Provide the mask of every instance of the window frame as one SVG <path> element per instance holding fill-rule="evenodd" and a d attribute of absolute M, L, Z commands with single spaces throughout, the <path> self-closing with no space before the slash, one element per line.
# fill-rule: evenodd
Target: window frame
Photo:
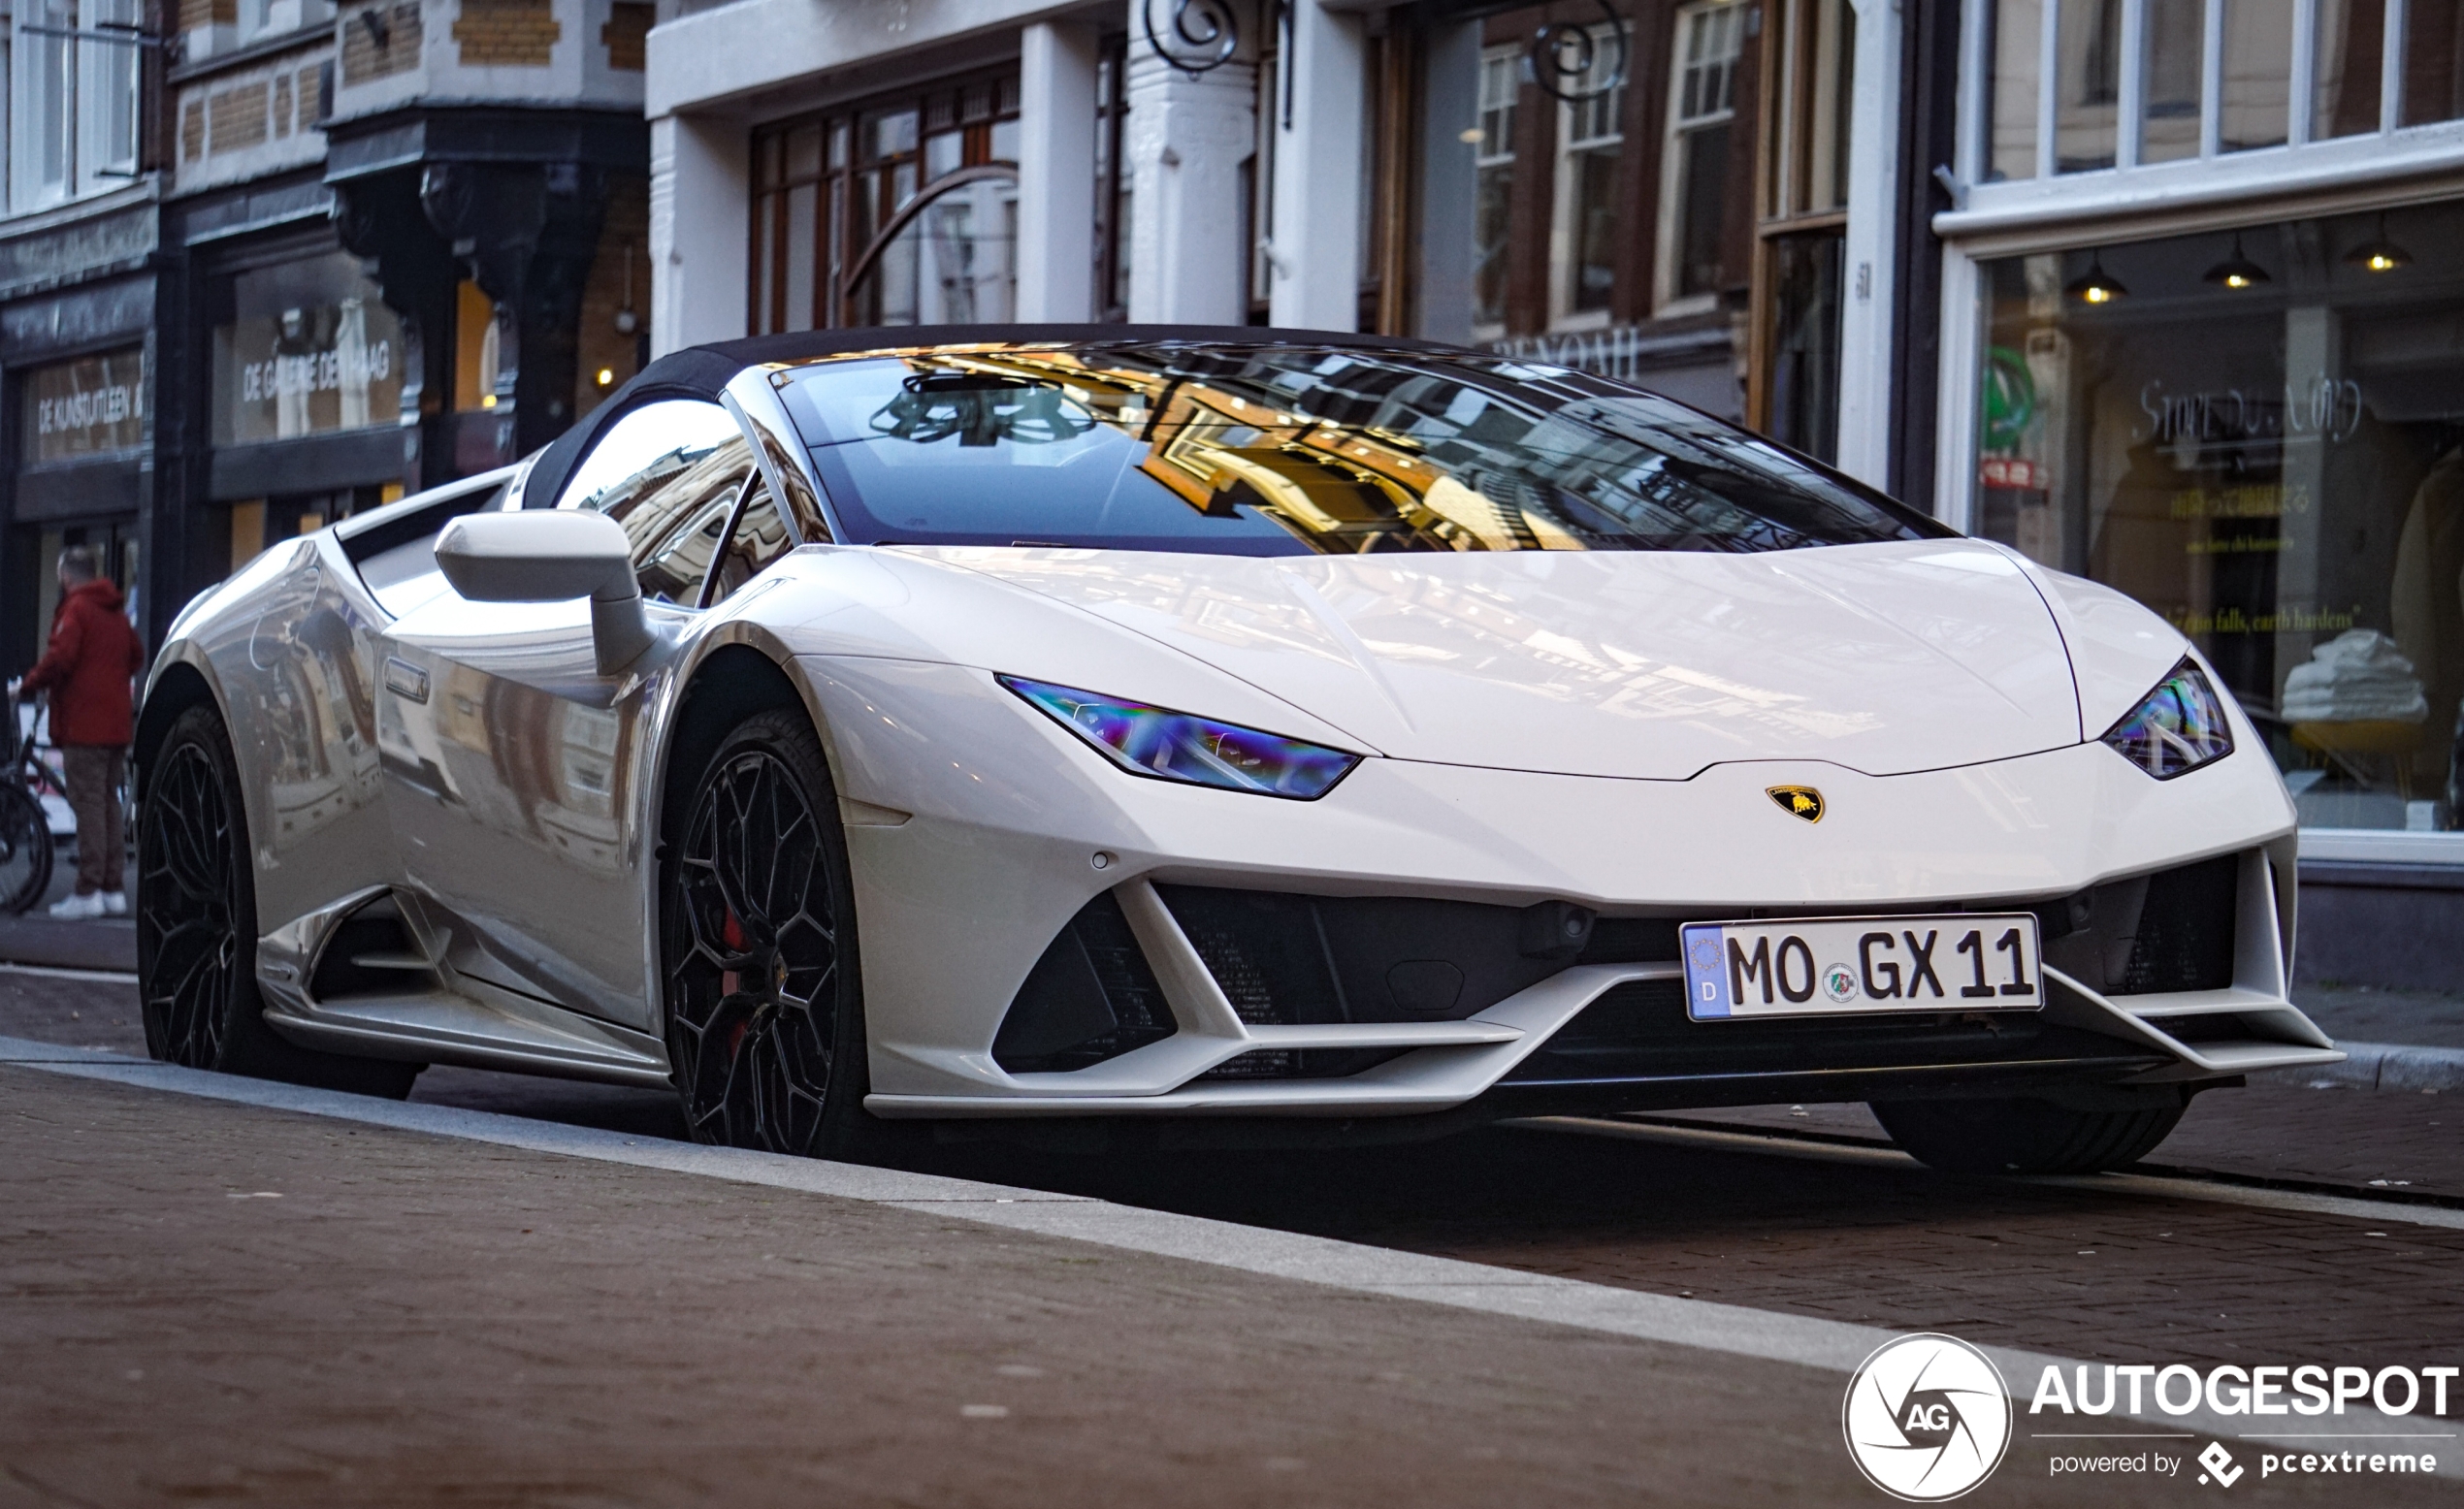
<path fill-rule="evenodd" d="M 1717 291 L 1679 294 L 1680 217 L 1688 187 L 1685 161 L 1686 137 L 1707 129 L 1736 123 L 1737 71 L 1743 55 L 1748 0 L 1695 0 L 1677 9 L 1672 19 L 1668 103 L 1662 127 L 1660 186 L 1653 276 L 1653 317 L 1668 318 L 1709 312 L 1719 307 Z M 1724 69 L 1723 102 L 1715 111 L 1686 113 L 1688 71 L 1698 65 L 1687 58 L 1689 26 L 1716 16 L 1725 16 L 1729 47 L 1725 56 L 1710 62 Z"/>
<path fill-rule="evenodd" d="M 1522 67 L 1525 46 L 1519 42 L 1487 46 L 1481 49 L 1475 100 L 1475 120 L 1480 136 L 1474 145 L 1475 214 L 1473 273 L 1475 288 L 1474 343 L 1498 340 L 1506 336 L 1510 288 L 1501 293 L 1495 322 L 1477 322 L 1476 291 L 1480 269 L 1477 216 L 1483 183 L 1490 173 L 1504 173 L 1506 183 L 1506 212 L 1497 253 L 1508 266 L 1501 271 L 1501 281 L 1509 282 L 1515 224 L 1512 209 L 1512 180 L 1517 162 L 1515 124 L 1523 85 Z M 1491 83 L 1500 84 L 1501 96 L 1492 99 Z"/>
<path fill-rule="evenodd" d="M 1018 164 L 995 155 L 994 133 L 1020 120 L 1020 75 L 1015 62 L 759 123 L 749 135 L 746 324 L 749 335 L 849 327 L 856 272 L 872 243 L 901 211 L 937 192 L 944 180 L 970 169 Z M 789 308 L 790 212 L 797 190 L 813 189 L 811 309 L 800 312 Z M 864 148 L 867 127 L 912 111 L 917 123 L 913 145 L 868 156 Z M 789 171 L 789 143 L 805 130 L 819 131 L 818 168 L 809 174 Z M 952 171 L 926 176 L 927 143 L 953 133 L 960 137 L 959 158 Z M 873 174 L 882 175 L 870 222 L 877 230 L 859 243 L 857 196 Z"/>
<path fill-rule="evenodd" d="M 1621 171 L 1626 142 L 1625 119 L 1633 80 L 1628 78 L 1598 97 L 1557 100 L 1548 258 L 1548 328 L 1553 332 L 1605 328 L 1614 320 L 1614 301 L 1597 309 L 1576 308 L 1582 209 L 1577 188 L 1582 157 L 1606 156 L 1613 175 Z M 1586 27 L 1592 44 L 1591 66 L 1573 87 L 1578 91 L 1594 87 L 1593 79 L 1612 74 L 1624 55 L 1617 34 L 1621 24 Z M 1578 137 L 1576 127 L 1587 119 L 1594 129 Z M 1709 4 L 1729 4 L 1735 0 L 1705 0 Z M 1612 203 L 1621 196 L 1612 189 Z"/>

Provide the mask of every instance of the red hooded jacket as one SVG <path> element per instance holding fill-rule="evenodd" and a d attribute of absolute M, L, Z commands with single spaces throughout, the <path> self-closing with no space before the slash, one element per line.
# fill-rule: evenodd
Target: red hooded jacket
<path fill-rule="evenodd" d="M 131 680 L 145 668 L 145 656 L 138 635 L 122 612 L 123 595 L 108 578 L 97 578 L 67 592 L 55 612 L 49 645 L 43 658 L 24 679 L 25 691 L 50 690 L 50 739 L 57 746 L 126 746 L 133 741 Z"/>

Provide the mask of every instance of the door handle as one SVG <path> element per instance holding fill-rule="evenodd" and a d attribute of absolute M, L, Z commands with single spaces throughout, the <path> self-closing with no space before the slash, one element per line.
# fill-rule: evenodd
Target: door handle
<path fill-rule="evenodd" d="M 408 701 L 424 704 L 429 700 L 430 679 L 427 672 L 414 664 L 397 658 L 388 658 L 384 666 L 384 682 L 388 690 Z"/>

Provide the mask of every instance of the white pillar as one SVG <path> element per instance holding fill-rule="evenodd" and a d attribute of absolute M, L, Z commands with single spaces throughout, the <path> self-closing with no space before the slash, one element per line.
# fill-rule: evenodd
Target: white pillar
<path fill-rule="evenodd" d="M 671 115 L 652 119 L 649 242 L 652 280 L 651 343 L 654 357 L 698 343 L 743 337 L 746 332 L 749 196 L 748 134 L 741 124 L 727 119 Z"/>
<path fill-rule="evenodd" d="M 1085 323 L 1093 317 L 1092 284 L 1096 105 L 1098 71 L 1097 32 L 1091 24 L 1043 21 L 1022 29 L 1021 67 L 1021 130 L 1017 266 L 1017 318 L 1022 322 Z"/>
<path fill-rule="evenodd" d="M 1253 147 L 1254 67 L 1232 61 L 1193 78 L 1155 57 L 1142 35 L 1133 31 L 1129 52 L 1124 165 L 1131 177 L 1129 316 L 1134 323 L 1239 325 L 1246 322 L 1246 250 L 1238 230 L 1244 222 L 1240 165 Z"/>
<path fill-rule="evenodd" d="M 1282 64 L 1290 73 L 1290 124 L 1278 121 L 1271 245 L 1271 322 L 1275 327 L 1350 332 L 1358 325 L 1366 103 L 1369 97 L 1361 16 L 1324 9 L 1318 0 L 1293 0 L 1289 52 Z"/>
<path fill-rule="evenodd" d="M 1837 464 L 1841 470 L 1876 487 L 1888 487 L 1896 352 L 1893 338 L 1899 178 L 1900 67 L 1902 12 L 1896 0 L 1854 0 L 1857 19 L 1850 128 L 1848 199 L 1844 255 L 1847 288 L 1843 313 Z M 1965 382 L 1968 373 L 1944 379 Z"/>

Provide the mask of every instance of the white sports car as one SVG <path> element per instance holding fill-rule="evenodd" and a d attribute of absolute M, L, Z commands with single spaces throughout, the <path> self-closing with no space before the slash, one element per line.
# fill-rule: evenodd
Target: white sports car
<path fill-rule="evenodd" d="M 1371 337 L 1108 327 L 780 336 L 667 356 L 526 465 L 411 498 L 271 550 L 182 613 L 151 674 L 141 723 L 140 960 L 149 1045 L 176 1062 L 400 1094 L 429 1062 L 674 1087 L 697 1137 L 804 1154 L 859 1151 L 906 1123 L 1036 1117 L 1172 1139 L 1405 1136 L 1499 1116 L 1778 1102 L 1867 1100 L 1902 1146 L 1950 1170 L 2088 1170 L 2132 1162 L 2156 1145 L 2196 1090 L 2340 1055 L 2289 1000 L 2295 815 L 2258 735 L 2182 635 L 2127 598 L 1955 532 L 1804 458 L 1627 384 L 1498 357 Z"/>

